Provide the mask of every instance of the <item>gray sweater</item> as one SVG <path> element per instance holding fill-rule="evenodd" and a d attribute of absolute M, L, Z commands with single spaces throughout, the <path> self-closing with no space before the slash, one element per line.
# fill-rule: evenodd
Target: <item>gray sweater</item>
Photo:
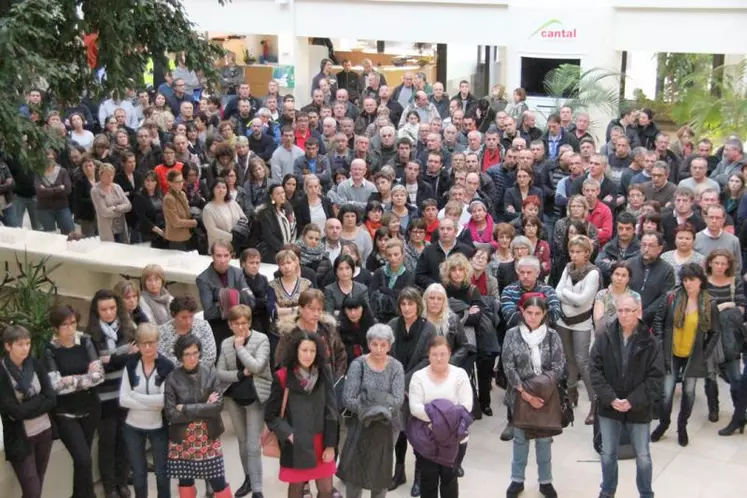
<path fill-rule="evenodd" d="M 366 355 L 355 359 L 351 364 L 348 370 L 343 397 L 345 407 L 359 417 L 374 405 L 383 405 L 391 411 L 392 417 L 392 428 L 397 431 L 403 429 L 400 413 L 400 408 L 404 402 L 405 390 L 405 381 L 404 370 L 401 363 L 391 356 L 385 369 L 379 372 L 371 369 L 366 360 Z"/>
<path fill-rule="evenodd" d="M 726 249 L 735 255 L 736 267 L 736 274 L 741 276 L 741 249 L 739 240 L 736 236 L 722 230 L 721 234 L 715 238 L 710 235 L 707 228 L 696 234 L 694 249 L 707 258 L 710 252 L 716 249 Z"/>

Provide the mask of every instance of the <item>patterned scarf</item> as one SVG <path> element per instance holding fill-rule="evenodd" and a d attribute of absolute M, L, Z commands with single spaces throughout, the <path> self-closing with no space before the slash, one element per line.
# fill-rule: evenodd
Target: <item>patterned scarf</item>
<path fill-rule="evenodd" d="M 168 322 L 171 318 L 169 310 L 169 305 L 171 300 L 171 296 L 165 288 L 162 288 L 158 295 L 153 295 L 149 292 L 145 291 L 142 294 L 142 298 L 149 306 L 152 311 L 157 325 L 158 325 Z"/>
<path fill-rule="evenodd" d="M 14 382 L 14 389 L 22 395 L 22 399 L 29 399 L 38 393 L 34 385 L 35 372 L 33 366 L 33 361 L 30 356 L 25 359 L 20 368 L 14 363 L 7 354 L 2 360 L 5 368 Z"/>
<path fill-rule="evenodd" d="M 318 379 L 318 370 L 314 365 L 308 370 L 298 365 L 293 368 L 293 373 L 298 381 L 300 385 L 306 393 L 310 393 L 313 390 Z"/>
<path fill-rule="evenodd" d="M 324 258 L 325 252 L 325 247 L 323 244 L 319 244 L 316 248 L 309 247 L 302 238 L 298 238 L 297 244 L 301 251 L 301 256 L 300 261 L 303 266 L 307 266 L 317 262 Z"/>
<path fill-rule="evenodd" d="M 111 352 L 116 349 L 118 340 L 118 331 L 120 326 L 118 318 L 116 319 L 110 324 L 102 320 L 99 320 L 101 330 L 104 336 L 108 348 Z"/>
<path fill-rule="evenodd" d="M 711 319 L 711 300 L 707 292 L 701 291 L 698 298 L 698 328 L 703 331 L 710 331 L 712 326 Z M 684 288 L 680 287 L 676 292 L 674 296 L 674 317 L 673 324 L 675 328 L 682 328 L 684 325 L 688 300 L 688 296 Z"/>

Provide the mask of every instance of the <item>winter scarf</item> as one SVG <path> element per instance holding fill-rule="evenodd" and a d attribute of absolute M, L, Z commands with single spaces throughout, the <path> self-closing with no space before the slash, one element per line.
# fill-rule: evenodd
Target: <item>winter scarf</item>
<path fill-rule="evenodd" d="M 319 373 L 317 368 L 313 366 L 307 370 L 299 365 L 293 368 L 293 373 L 301 386 L 307 394 L 313 390 L 318 379 Z"/>
<path fill-rule="evenodd" d="M 698 299 L 698 328 L 704 331 L 708 331 L 712 329 L 711 316 L 711 300 L 707 291 L 700 291 Z M 684 288 L 680 287 L 676 292 L 674 298 L 674 317 L 673 324 L 675 328 L 683 328 L 685 319 L 688 297 Z"/>
<path fill-rule="evenodd" d="M 142 297 L 153 313 L 156 324 L 162 324 L 168 322 L 171 318 L 169 310 L 169 305 L 172 297 L 164 287 L 160 291 L 159 295 L 155 296 L 146 291 L 142 293 Z"/>
<path fill-rule="evenodd" d="M 120 327 L 119 319 L 116 319 L 110 324 L 102 320 L 99 320 L 101 330 L 104 336 L 108 350 L 115 350 L 117 346 L 118 338 L 118 331 Z"/>
<path fill-rule="evenodd" d="M 482 296 L 488 296 L 488 283 L 487 272 L 483 271 L 479 277 L 473 274 L 472 280 L 472 284 L 475 285 Z"/>
<path fill-rule="evenodd" d="M 497 243 L 492 236 L 494 223 L 492 217 L 488 214 L 486 217 L 486 228 L 480 233 L 475 222 L 471 218 L 464 228 L 468 229 L 472 237 L 473 242 L 480 243 L 490 244 L 497 248 Z"/>
<path fill-rule="evenodd" d="M 567 268 L 569 277 L 574 285 L 585 278 L 591 271 L 598 270 L 596 266 L 589 262 L 587 262 L 583 267 L 579 268 L 575 268 L 573 263 L 568 263 Z"/>
<path fill-rule="evenodd" d="M 545 338 L 548 330 L 544 324 L 534 331 L 530 331 L 526 325 L 522 323 L 519 326 L 519 330 L 522 338 L 529 348 L 533 371 L 535 375 L 542 375 L 541 345 Z"/>
<path fill-rule="evenodd" d="M 388 263 L 383 266 L 383 270 L 384 274 L 388 277 L 387 285 L 389 289 L 393 289 L 395 285 L 398 278 L 405 273 L 407 269 L 404 264 L 401 264 L 397 271 L 393 271 Z"/>
<path fill-rule="evenodd" d="M 316 263 L 322 260 L 325 254 L 325 248 L 324 244 L 320 244 L 315 248 L 309 247 L 301 237 L 297 242 L 297 244 L 301 251 L 300 263 L 304 266 L 308 266 Z"/>
<path fill-rule="evenodd" d="M 6 355 L 3 359 L 3 364 L 13 380 L 15 384 L 14 388 L 23 396 L 23 399 L 29 399 L 38 393 L 34 385 L 35 370 L 34 372 L 33 361 L 30 356 L 25 359 L 20 367 L 11 361 L 10 357 Z"/>

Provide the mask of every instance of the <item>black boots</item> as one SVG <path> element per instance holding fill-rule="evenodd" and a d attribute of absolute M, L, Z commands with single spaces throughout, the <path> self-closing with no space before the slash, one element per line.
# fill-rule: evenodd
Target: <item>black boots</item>
<path fill-rule="evenodd" d="M 245 480 L 238 490 L 233 494 L 237 498 L 241 498 L 248 495 L 252 491 L 251 484 L 251 480 L 249 475 L 245 475 Z"/>
<path fill-rule="evenodd" d="M 389 487 L 389 491 L 393 491 L 398 487 L 406 482 L 405 466 L 403 462 L 403 464 L 395 464 L 395 468 L 391 486 Z"/>
<path fill-rule="evenodd" d="M 717 422 L 719 419 L 719 409 L 718 386 L 716 381 L 709 379 L 705 379 L 705 391 L 707 399 L 708 413 L 708 420 L 713 423 Z"/>
<path fill-rule="evenodd" d="M 524 490 L 524 486 L 523 482 L 518 482 L 512 481 L 506 492 L 506 498 L 517 498 Z"/>
<path fill-rule="evenodd" d="M 686 424 L 678 423 L 677 433 L 678 437 L 678 444 L 683 447 L 687 446 L 689 443 L 689 437 L 686 428 Z"/>
<path fill-rule="evenodd" d="M 662 437 L 668 428 L 670 423 L 660 422 L 651 434 L 650 438 L 652 442 L 658 442 Z"/>
<path fill-rule="evenodd" d="M 541 494 L 546 498 L 557 498 L 558 496 L 557 492 L 551 482 L 544 484 L 540 484 L 539 489 Z"/>
<path fill-rule="evenodd" d="M 411 497 L 415 498 L 419 497 L 421 493 L 420 486 L 420 480 L 421 474 L 420 469 L 416 466 L 414 474 L 413 481 L 410 493 Z"/>
<path fill-rule="evenodd" d="M 745 424 L 745 420 L 738 420 L 733 417 L 728 425 L 724 428 L 718 431 L 719 436 L 730 436 L 734 434 L 738 430 L 740 434 L 744 434 Z"/>

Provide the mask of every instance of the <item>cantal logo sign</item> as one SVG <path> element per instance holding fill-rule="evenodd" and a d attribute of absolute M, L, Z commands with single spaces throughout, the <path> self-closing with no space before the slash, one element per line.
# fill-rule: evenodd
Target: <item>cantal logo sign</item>
<path fill-rule="evenodd" d="M 562 22 L 557 19 L 550 19 L 535 30 L 529 37 L 529 40 L 537 36 L 543 39 L 573 39 L 577 38 L 577 32 L 576 28 L 566 29 Z"/>

